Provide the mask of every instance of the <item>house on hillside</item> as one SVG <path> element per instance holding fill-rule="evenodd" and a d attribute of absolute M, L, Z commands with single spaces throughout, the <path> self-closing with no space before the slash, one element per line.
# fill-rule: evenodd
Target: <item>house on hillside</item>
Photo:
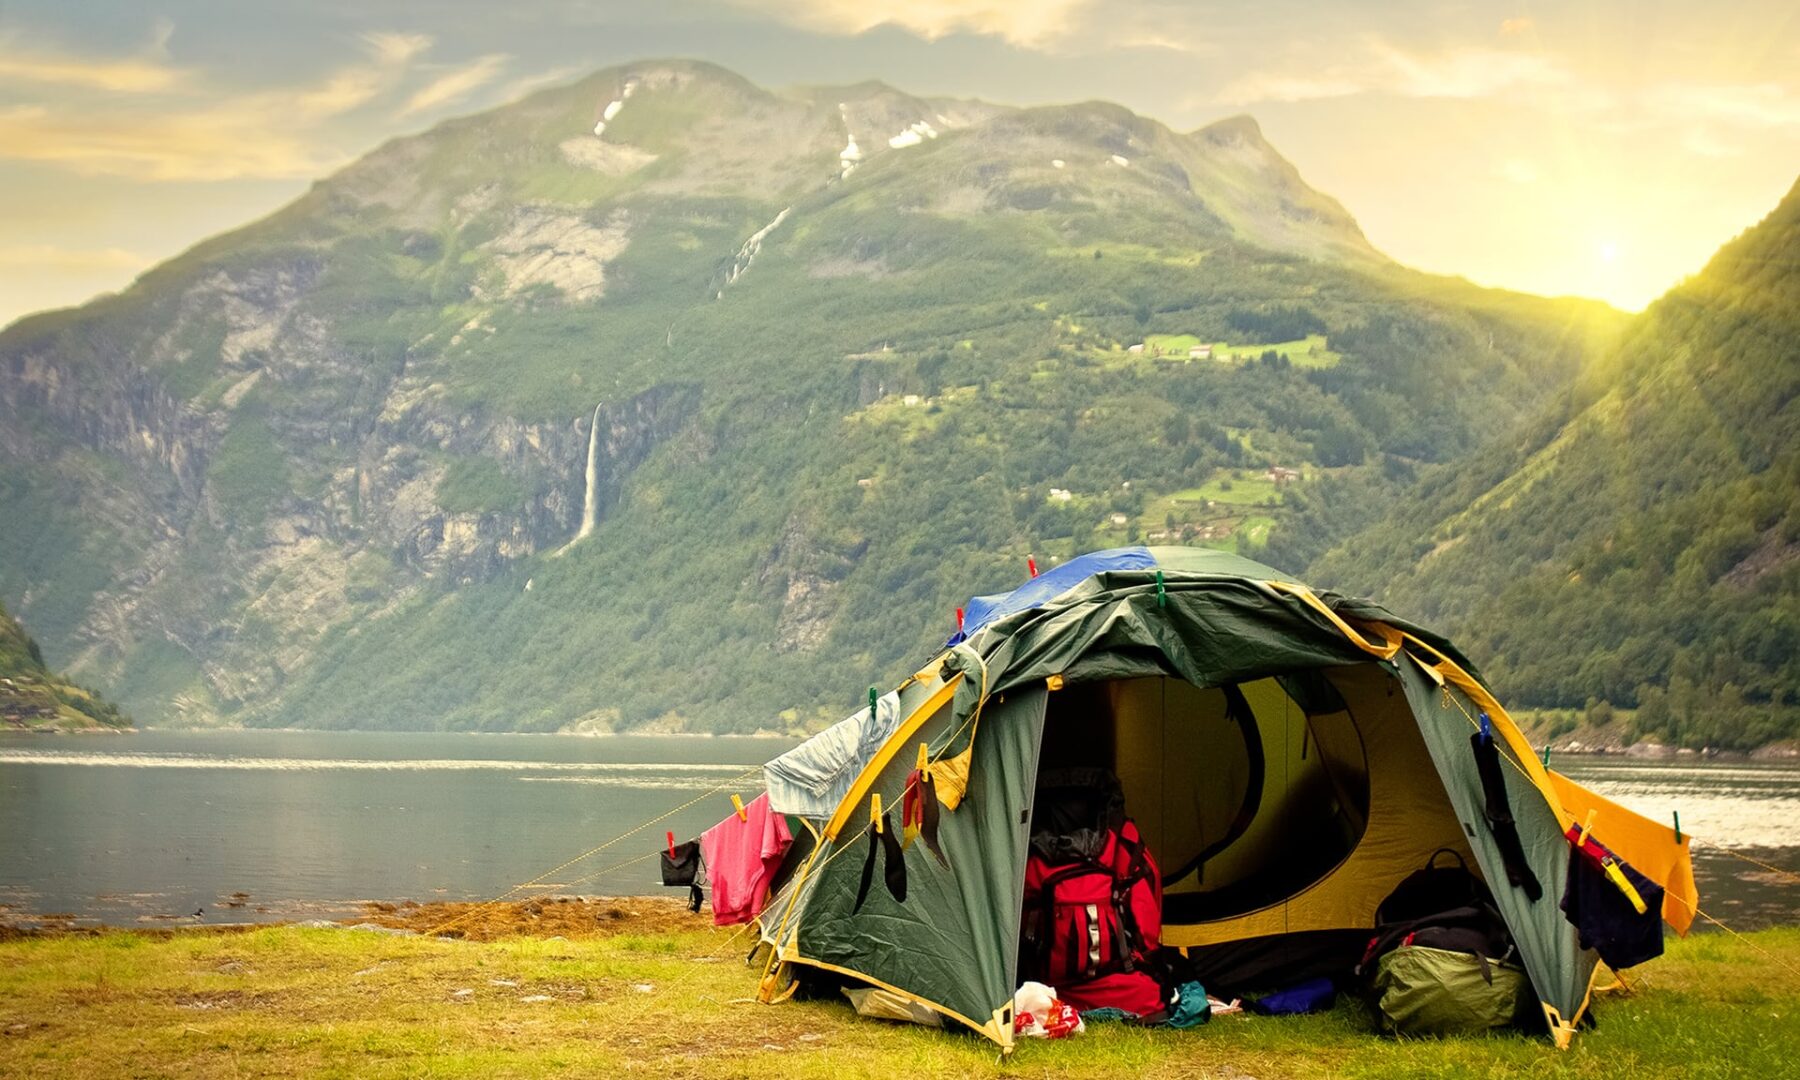
<path fill-rule="evenodd" d="M 1127 351 L 1131 354 L 1143 354 L 1145 350 L 1144 343 L 1136 343 L 1128 347 Z"/>
<path fill-rule="evenodd" d="M 1067 489 L 1056 488 L 1052 487 L 1049 491 L 1048 497 L 1050 501 L 1059 502 L 1068 502 L 1072 500 L 1072 492 Z"/>
<path fill-rule="evenodd" d="M 1202 344 L 1191 347 L 1188 351 L 1188 358 L 1191 360 L 1199 359 L 1200 360 L 1212 359 L 1212 346 L 1209 344 Z"/>
<path fill-rule="evenodd" d="M 1284 486 L 1301 478 L 1301 472 L 1296 469 L 1278 466 L 1273 466 L 1267 470 L 1266 477 L 1277 486 Z"/>

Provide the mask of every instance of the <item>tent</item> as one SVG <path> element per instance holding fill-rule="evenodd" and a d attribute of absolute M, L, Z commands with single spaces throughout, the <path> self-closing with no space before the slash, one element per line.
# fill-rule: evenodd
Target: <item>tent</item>
<path fill-rule="evenodd" d="M 1038 770 L 1067 765 L 1109 765 L 1166 879 L 1163 942 L 1235 981 L 1303 975 L 1361 950 L 1381 899 L 1441 847 L 1460 852 L 1491 886 L 1558 1046 L 1567 1046 L 1592 994 L 1597 962 L 1558 908 L 1568 870 L 1567 827 L 1588 825 L 1617 854 L 1666 888 L 1664 920 L 1685 933 L 1696 901 L 1685 839 L 1547 770 L 1467 659 L 1450 642 L 1367 601 L 1312 590 L 1255 561 L 1209 549 L 1128 547 L 1080 556 L 1005 594 L 970 601 L 964 627 L 931 662 L 887 695 L 764 767 L 772 807 L 804 823 L 758 928 L 769 952 L 761 996 L 776 1001 L 806 977 L 882 988 L 915 1008 L 962 1024 L 1009 1049 L 1032 802 Z M 947 869 L 916 843 L 904 853 L 910 887 L 903 903 L 878 886 L 855 908 L 875 797 L 896 810 L 919 763 L 927 762 L 947 806 L 939 831 Z M 1489 824 L 1470 735 L 1486 723 L 1497 746 L 1519 846 L 1542 890 L 1535 900 L 1509 884 L 1505 852 Z"/>

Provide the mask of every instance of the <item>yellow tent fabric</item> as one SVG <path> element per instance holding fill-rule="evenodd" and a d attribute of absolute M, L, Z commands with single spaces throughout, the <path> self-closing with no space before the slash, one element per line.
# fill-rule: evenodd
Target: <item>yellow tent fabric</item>
<path fill-rule="evenodd" d="M 1685 937 L 1699 909 L 1687 836 L 1676 839 L 1672 823 L 1655 822 L 1596 793 L 1552 769 L 1548 774 L 1559 799 L 1577 824 L 1585 824 L 1590 813 L 1594 814 L 1593 836 L 1643 875 L 1663 886 L 1665 894 L 1662 916 L 1665 922 Z"/>

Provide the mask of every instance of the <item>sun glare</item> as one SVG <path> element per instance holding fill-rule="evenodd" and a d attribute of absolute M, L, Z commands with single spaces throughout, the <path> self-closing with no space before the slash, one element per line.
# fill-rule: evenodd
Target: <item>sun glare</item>
<path fill-rule="evenodd" d="M 1604 263 L 1612 263 L 1616 261 L 1618 256 L 1618 247 L 1616 243 L 1611 241 L 1602 241 L 1598 249 L 1598 256 Z"/>

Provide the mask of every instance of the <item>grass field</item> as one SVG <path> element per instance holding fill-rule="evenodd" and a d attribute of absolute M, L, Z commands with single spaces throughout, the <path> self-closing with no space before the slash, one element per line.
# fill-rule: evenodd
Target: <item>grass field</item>
<path fill-rule="evenodd" d="M 1206 342 L 1191 334 L 1167 335 L 1153 335 L 1145 337 L 1146 352 L 1153 349 L 1160 353 L 1160 359 L 1166 361 L 1187 361 L 1189 349 L 1196 346 L 1210 344 L 1212 348 L 1211 359 L 1216 362 L 1242 363 L 1256 360 L 1266 352 L 1273 351 L 1286 357 L 1294 366 L 1304 368 L 1328 368 L 1338 365 L 1341 355 L 1330 350 L 1325 335 L 1314 335 L 1288 342 L 1240 345 Z"/>
<path fill-rule="evenodd" d="M 990 1044 L 963 1035 L 859 1019 L 839 1001 L 752 1004 L 758 973 L 742 964 L 745 940 L 683 913 L 642 919 L 643 902 L 598 901 L 519 918 L 519 926 L 470 925 L 467 939 L 291 927 L 225 932 L 57 934 L 0 942 L 0 1076 L 403 1077 L 652 1075 L 690 1077 L 877 1077 L 1170 1075 L 1244 1077 L 1597 1077 L 1666 1078 L 1794 1076 L 1800 1042 L 1800 929 L 1767 930 L 1738 940 L 1714 933 L 1671 943 L 1669 954 L 1633 975 L 1634 992 L 1598 1001 L 1599 1024 L 1564 1053 L 1529 1035 L 1399 1042 L 1375 1035 L 1361 1006 L 1343 1003 L 1325 1015 L 1283 1019 L 1222 1017 L 1187 1033 L 1094 1024 L 1086 1035 L 1059 1042 L 1027 1042 L 1002 1066 Z"/>

